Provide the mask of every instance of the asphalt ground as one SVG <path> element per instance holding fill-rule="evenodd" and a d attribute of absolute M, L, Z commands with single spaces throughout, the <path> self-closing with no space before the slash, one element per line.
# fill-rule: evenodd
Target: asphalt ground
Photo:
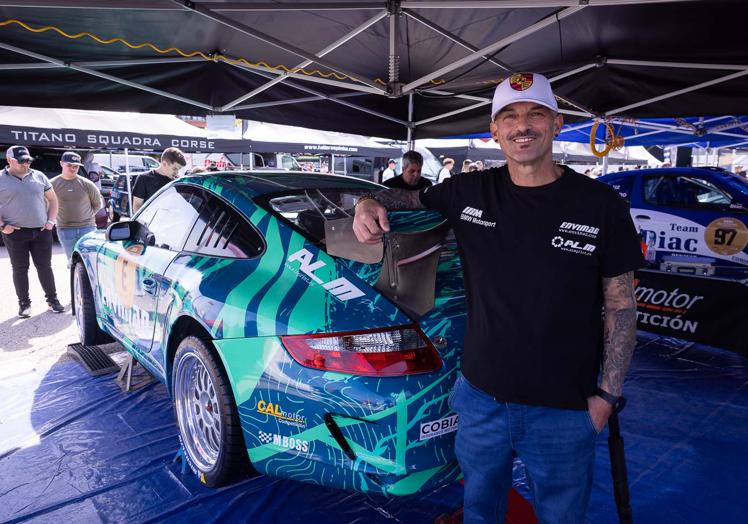
<path fill-rule="evenodd" d="M 59 301 L 66 307 L 65 313 L 55 313 L 48 310 L 45 297 L 32 261 L 29 271 L 30 297 L 32 302 L 30 318 L 18 318 L 18 301 L 13 284 L 10 260 L 5 246 L 0 246 L 0 380 L 28 372 L 38 367 L 44 367 L 57 361 L 70 359 L 66 354 L 68 344 L 79 342 L 77 327 L 71 312 L 71 294 L 69 272 L 67 268 L 67 261 L 61 245 L 54 243 L 53 248 L 52 264 Z M 117 343 L 101 346 L 108 353 L 116 353 L 125 350 Z"/>

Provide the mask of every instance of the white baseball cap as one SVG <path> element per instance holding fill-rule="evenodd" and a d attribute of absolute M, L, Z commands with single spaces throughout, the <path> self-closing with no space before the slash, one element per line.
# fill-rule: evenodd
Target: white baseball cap
<path fill-rule="evenodd" d="M 502 81 L 497 87 L 494 94 L 492 103 L 491 116 L 492 122 L 497 113 L 506 106 L 518 102 L 534 102 L 550 109 L 555 112 L 558 112 L 558 106 L 549 82 L 545 76 L 535 73 L 516 73 Z"/>

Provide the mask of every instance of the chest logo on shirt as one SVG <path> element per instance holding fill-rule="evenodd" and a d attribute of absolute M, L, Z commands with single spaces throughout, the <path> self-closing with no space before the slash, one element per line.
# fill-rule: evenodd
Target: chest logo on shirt
<path fill-rule="evenodd" d="M 596 247 L 595 245 L 559 236 L 554 236 L 551 242 L 552 246 L 561 250 L 573 253 L 586 255 L 589 256 L 595 251 Z"/>
<path fill-rule="evenodd" d="M 563 221 L 559 227 L 559 232 L 561 233 L 584 236 L 591 238 L 597 238 L 600 230 L 598 227 Z"/>
<path fill-rule="evenodd" d="M 496 226 L 496 222 L 492 221 L 482 220 L 483 210 L 475 208 L 470 206 L 466 206 L 461 212 L 460 219 L 480 226 L 492 228 Z"/>

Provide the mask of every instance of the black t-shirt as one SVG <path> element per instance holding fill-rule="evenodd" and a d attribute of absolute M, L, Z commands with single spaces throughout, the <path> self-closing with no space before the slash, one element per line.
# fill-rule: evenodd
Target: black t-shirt
<path fill-rule="evenodd" d="M 133 196 L 143 199 L 145 201 L 155 194 L 160 189 L 171 181 L 171 179 L 165 176 L 159 174 L 154 170 L 139 174 L 132 189 Z"/>
<path fill-rule="evenodd" d="M 432 186 L 432 182 L 422 176 L 419 178 L 418 183 L 414 186 L 407 184 L 401 174 L 386 181 L 382 184 L 388 187 L 397 189 L 414 190 L 419 190 L 428 187 Z"/>
<path fill-rule="evenodd" d="M 638 237 L 625 202 L 611 187 L 565 168 L 562 176 L 552 183 L 537 187 L 517 186 L 512 182 L 507 167 L 502 167 L 453 177 L 420 193 L 421 202 L 428 208 L 442 212 L 452 224 L 461 251 L 468 307 L 468 319 L 462 365 L 463 374 L 472 384 L 501 401 L 566 409 L 587 409 L 586 398 L 594 393 L 602 355 L 602 280 L 639 268 L 643 262 Z"/>

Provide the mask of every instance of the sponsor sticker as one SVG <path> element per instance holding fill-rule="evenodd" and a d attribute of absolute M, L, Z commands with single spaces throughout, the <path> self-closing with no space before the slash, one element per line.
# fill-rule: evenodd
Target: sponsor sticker
<path fill-rule="evenodd" d="M 301 428 L 305 428 L 307 424 L 306 417 L 298 412 L 289 412 L 284 410 L 279 403 L 267 402 L 264 400 L 258 400 L 256 411 L 263 414 L 274 417 L 278 420 L 279 423 Z"/>
<path fill-rule="evenodd" d="M 420 433 L 419 440 L 426 440 L 449 433 L 456 431 L 458 423 L 458 417 L 457 413 L 452 415 L 438 420 L 422 423 L 420 426 Z"/>
<path fill-rule="evenodd" d="M 704 231 L 704 239 L 710 250 L 721 255 L 729 256 L 734 255 L 744 250 L 748 242 L 748 229 L 744 223 L 738 219 L 729 217 L 723 217 L 713 221 L 708 225 Z"/>
<path fill-rule="evenodd" d="M 307 440 L 303 440 L 296 437 L 290 437 L 288 436 L 265 432 L 260 430 L 258 433 L 258 438 L 263 445 L 271 444 L 277 446 L 305 453 L 309 452 L 309 443 Z"/>

